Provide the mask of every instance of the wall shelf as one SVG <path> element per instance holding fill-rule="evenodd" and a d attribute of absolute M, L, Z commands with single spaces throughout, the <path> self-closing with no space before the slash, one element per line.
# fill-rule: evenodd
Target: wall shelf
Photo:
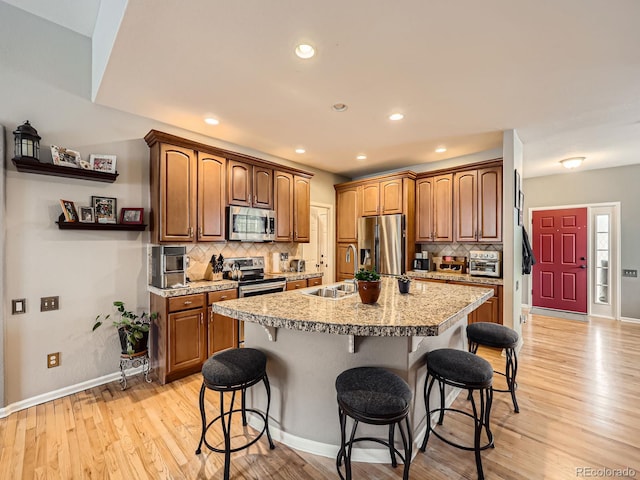
<path fill-rule="evenodd" d="M 19 172 L 31 173 L 51 176 L 55 176 L 71 178 L 78 178 L 88 180 L 109 183 L 114 183 L 119 173 L 111 173 L 68 167 L 19 158 L 13 158 L 12 161 Z"/>
<path fill-rule="evenodd" d="M 74 222 L 66 222 L 64 219 L 64 215 L 60 215 L 62 216 L 55 222 L 60 230 L 104 230 L 135 231 L 144 231 L 148 225 L 145 224 L 119 224 L 121 223 L 113 224 L 90 223 Z"/>

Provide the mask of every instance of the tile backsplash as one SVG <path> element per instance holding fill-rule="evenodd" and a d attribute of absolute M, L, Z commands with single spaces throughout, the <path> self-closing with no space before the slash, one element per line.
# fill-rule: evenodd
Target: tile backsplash
<path fill-rule="evenodd" d="M 290 259 L 295 258 L 301 258 L 300 244 L 294 243 L 264 243 L 242 242 L 227 242 L 223 243 L 202 243 L 186 245 L 186 251 L 189 258 L 189 266 L 187 270 L 187 275 L 191 281 L 211 278 L 211 269 L 209 263 L 213 254 L 219 256 L 221 252 L 225 258 L 236 257 L 261 256 L 265 257 L 265 269 L 268 273 L 272 271 L 272 254 L 277 252 L 280 253 L 288 253 Z"/>
<path fill-rule="evenodd" d="M 502 252 L 503 248 L 503 244 L 475 244 L 453 243 L 448 244 L 427 244 L 417 245 L 416 252 L 424 251 L 432 253 L 433 256 L 462 256 L 469 257 L 469 252 L 473 250 L 496 251 Z"/>

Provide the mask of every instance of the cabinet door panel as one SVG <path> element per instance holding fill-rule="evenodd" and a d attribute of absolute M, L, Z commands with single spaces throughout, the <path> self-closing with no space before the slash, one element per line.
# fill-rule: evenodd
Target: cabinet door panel
<path fill-rule="evenodd" d="M 455 218 L 455 240 L 458 242 L 477 242 L 477 170 L 457 173 L 455 175 L 454 198 Z"/>
<path fill-rule="evenodd" d="M 416 182 L 416 242 L 429 242 L 433 240 L 432 236 L 433 220 L 433 184 L 434 178 L 425 178 Z"/>
<path fill-rule="evenodd" d="M 254 195 L 252 203 L 254 207 L 273 209 L 273 170 L 263 167 L 253 166 L 253 193 Z"/>
<path fill-rule="evenodd" d="M 347 248 L 349 244 L 338 244 L 337 249 L 336 270 L 337 268 L 336 276 L 339 281 L 347 279 L 354 279 L 354 263 L 356 260 L 356 255 L 351 249 L 350 259 L 348 262 L 346 259 Z"/>
<path fill-rule="evenodd" d="M 434 240 L 439 242 L 448 241 L 453 241 L 453 174 L 445 174 L 433 178 L 433 226 Z"/>
<path fill-rule="evenodd" d="M 402 179 L 396 179 L 394 180 L 386 181 L 380 183 L 380 210 L 381 214 L 403 214 L 403 183 Z"/>
<path fill-rule="evenodd" d="M 228 202 L 230 205 L 247 206 L 251 206 L 252 192 L 252 171 L 251 166 L 243 163 L 232 160 L 228 160 Z"/>
<path fill-rule="evenodd" d="M 378 181 L 373 183 L 364 185 L 362 188 L 362 215 L 367 216 L 378 215 L 379 211 L 379 185 Z"/>
<path fill-rule="evenodd" d="M 307 286 L 307 281 L 306 279 L 304 280 L 290 281 L 286 283 L 286 290 L 289 291 L 304 288 L 308 287 Z"/>
<path fill-rule="evenodd" d="M 478 241 L 487 241 L 498 242 L 502 241 L 502 167 L 493 167 L 478 170 Z"/>
<path fill-rule="evenodd" d="M 301 242 L 310 242 L 310 179 L 294 175 L 294 241 Z"/>
<path fill-rule="evenodd" d="M 274 207 L 276 214 L 276 241 L 280 241 L 289 242 L 293 240 L 294 220 L 294 194 L 293 175 L 283 172 L 276 171 L 274 174 Z"/>
<path fill-rule="evenodd" d="M 163 144 L 161 148 L 161 176 L 160 181 L 161 197 L 161 230 L 160 241 L 182 241 L 191 242 L 194 238 L 194 228 L 196 219 L 195 204 L 195 195 L 196 187 L 195 182 L 196 174 L 195 151 Z"/>
<path fill-rule="evenodd" d="M 238 321 L 230 317 L 218 314 L 213 314 L 209 326 L 209 346 L 208 357 L 219 351 L 231 348 L 236 348 L 238 345 Z"/>
<path fill-rule="evenodd" d="M 322 285 L 322 277 L 315 277 L 307 280 L 307 285 L 310 287 L 315 286 Z"/>
<path fill-rule="evenodd" d="M 217 241 L 225 239 L 225 182 L 226 159 L 203 153 L 199 153 L 198 162 L 198 226 L 197 237 L 199 241 Z"/>
<path fill-rule="evenodd" d="M 337 201 L 336 199 L 337 209 L 337 242 L 357 242 L 357 220 L 359 215 L 358 200 L 359 196 L 357 187 L 355 187 L 336 191 Z"/>
<path fill-rule="evenodd" d="M 169 326 L 169 358 L 168 367 L 169 373 L 179 370 L 199 366 L 205 359 L 206 355 L 204 341 L 205 343 L 203 309 L 198 309 L 168 314 Z"/>

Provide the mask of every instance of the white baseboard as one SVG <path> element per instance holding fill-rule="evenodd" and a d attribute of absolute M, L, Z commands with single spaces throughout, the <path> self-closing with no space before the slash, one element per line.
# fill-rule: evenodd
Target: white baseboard
<path fill-rule="evenodd" d="M 119 371 L 114 373 L 83 382 L 46 393 L 22 400 L 18 402 L 10 404 L 0 409 L 0 418 L 4 418 L 15 412 L 76 393 L 91 388 L 115 381 L 121 379 L 121 374 Z M 126 376 L 142 373 L 142 366 L 138 367 L 125 370 Z"/>
<path fill-rule="evenodd" d="M 635 323 L 640 323 L 640 319 L 633 318 L 629 317 L 620 317 L 620 321 Z"/>

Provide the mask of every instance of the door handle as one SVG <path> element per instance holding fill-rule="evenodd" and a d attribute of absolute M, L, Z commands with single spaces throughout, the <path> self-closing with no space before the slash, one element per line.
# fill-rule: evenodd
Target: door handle
<path fill-rule="evenodd" d="M 580 267 L 581 269 L 585 269 L 588 267 L 585 265 L 581 265 Z"/>

